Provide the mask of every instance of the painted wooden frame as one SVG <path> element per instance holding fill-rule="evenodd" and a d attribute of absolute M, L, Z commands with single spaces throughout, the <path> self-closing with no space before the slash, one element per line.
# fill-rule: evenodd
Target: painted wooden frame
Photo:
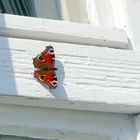
<path fill-rule="evenodd" d="M 7 104 L 38 106 L 54 108 L 83 110 L 94 111 L 116 112 L 127 113 L 138 113 L 140 110 L 140 101 L 139 64 L 139 53 L 135 52 L 132 50 L 126 50 L 107 48 L 109 47 L 124 48 L 127 44 L 127 38 L 125 32 L 119 29 L 107 29 L 96 27 L 89 25 L 84 25 L 50 20 L 33 18 L 5 15 L 0 15 L 1 20 L 0 23 L 0 34 L 5 37 L 0 37 L 1 51 L 1 76 L 0 95 L 0 103 Z M 59 86 L 56 90 L 50 90 L 38 83 L 33 77 L 33 71 L 32 58 L 37 54 L 43 50 L 45 46 L 50 44 L 54 46 L 56 53 L 56 67 L 58 67 L 58 71 L 57 71 Z M 102 46 L 105 47 L 99 47 L 95 44 Z M 115 32 L 117 36 L 113 36 Z M 90 38 L 91 44 L 88 42 Z M 103 37 L 99 36 L 103 34 Z"/>
<path fill-rule="evenodd" d="M 54 20 L 50 20 L 41 18 L 36 18 L 17 16 L 12 15 L 4 14 L 6 15 L 0 14 L 0 35 L 10 37 L 20 38 L 31 39 L 47 41 L 62 42 L 85 45 L 91 45 L 96 46 L 94 45 L 105 47 L 103 46 L 109 47 L 125 49 L 127 49 L 128 40 L 125 31 L 121 29 L 113 28 L 109 28 L 99 26 L 95 26 L 88 24 L 82 24 L 63 21 Z"/>

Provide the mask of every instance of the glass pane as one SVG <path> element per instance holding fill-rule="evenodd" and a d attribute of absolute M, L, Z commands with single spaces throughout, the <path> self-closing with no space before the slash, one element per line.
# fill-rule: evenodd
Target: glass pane
<path fill-rule="evenodd" d="M 30 16 L 36 16 L 34 6 L 34 1 L 32 0 L 0 0 L 0 12 L 3 13 L 13 14 L 17 15 Z"/>
<path fill-rule="evenodd" d="M 85 9 L 85 0 L 0 0 L 0 11 L 1 13 L 5 13 L 19 15 L 35 17 L 39 17 L 43 18 L 59 20 L 65 20 L 69 21 L 78 22 L 87 23 L 88 20 L 87 19 L 86 13 L 84 9 Z"/>

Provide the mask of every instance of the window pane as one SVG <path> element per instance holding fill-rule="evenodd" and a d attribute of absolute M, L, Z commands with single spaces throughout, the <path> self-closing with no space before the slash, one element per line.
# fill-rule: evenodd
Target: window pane
<path fill-rule="evenodd" d="M 5 13 L 19 15 L 35 17 L 39 17 L 43 18 L 59 20 L 65 20 L 69 21 L 78 22 L 87 23 L 88 21 L 85 10 L 85 0 L 0 0 L 0 11 L 1 13 Z"/>
<path fill-rule="evenodd" d="M 0 12 L 3 13 L 13 14 L 17 15 L 30 16 L 34 16 L 36 15 L 35 12 L 33 0 L 0 0 Z"/>

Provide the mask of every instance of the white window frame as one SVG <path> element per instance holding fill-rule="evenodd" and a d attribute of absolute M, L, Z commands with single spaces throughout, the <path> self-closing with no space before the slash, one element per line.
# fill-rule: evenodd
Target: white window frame
<path fill-rule="evenodd" d="M 36 12 L 37 17 L 50 19 L 61 20 L 69 21 L 74 22 L 88 23 L 89 22 L 87 14 L 86 5 L 86 1 L 84 0 L 73 0 L 69 1 L 61 0 L 45 0 L 37 1 L 39 0 L 34 0 L 34 4 Z"/>
<path fill-rule="evenodd" d="M 123 62 L 134 61 L 139 62 L 139 54 L 130 50 L 111 49 L 104 47 L 107 46 L 107 47 L 124 48 L 127 44 L 127 38 L 125 33 L 123 30 L 111 28 L 102 28 L 90 25 L 85 25 L 74 23 L 67 23 L 69 22 L 51 20 L 26 17 L 17 16 L 4 14 L 0 14 L 0 35 L 2 36 L 18 38 L 39 40 L 50 41 L 54 44 L 57 42 L 61 42 L 59 46 L 61 46 L 61 43 L 65 46 L 65 43 L 70 43 L 69 45 L 72 47 L 77 44 L 80 44 L 80 48 L 83 49 L 87 46 L 88 49 L 83 52 L 76 48 L 75 51 L 68 50 L 65 52 L 62 51 L 62 53 L 66 54 L 73 53 L 79 56 L 81 55 L 86 56 L 93 56 L 109 60 L 110 58 L 114 61 L 120 61 L 120 64 L 123 63 L 121 66 L 123 68 L 126 64 Z M 114 90 L 105 91 L 104 89 L 97 88 L 94 92 L 94 94 L 87 91 L 87 95 L 86 97 L 79 93 L 77 95 L 78 89 L 76 90 L 72 89 L 72 97 L 71 93 L 67 100 L 62 98 L 62 100 L 58 100 L 57 98 L 46 98 L 41 95 L 33 96 L 30 93 L 28 98 L 27 93 L 17 96 L 15 93 L 15 96 L 7 95 L 1 93 L 0 97 L 0 103 L 16 104 L 25 105 L 36 106 L 40 106 L 56 108 L 74 109 L 78 110 L 101 111 L 112 112 L 131 113 L 135 113 L 139 112 L 140 106 L 140 101 L 139 103 L 140 96 L 137 92 L 133 92 L 127 88 L 123 91 L 119 92 Z M 61 54 L 61 51 L 56 46 L 56 50 Z M 12 47 L 14 47 L 14 41 L 11 41 Z M 105 46 L 103 47 L 97 47 L 94 45 Z M 125 82 L 120 83 L 125 85 Z M 138 67 L 136 62 L 135 66 Z M 133 97 L 135 93 L 135 98 Z M 65 62 L 64 65 L 65 68 Z"/>
<path fill-rule="evenodd" d="M 74 13 L 69 10 L 75 3 L 75 0 L 71 1 L 71 5 L 62 0 L 63 16 L 63 20 L 86 23 L 91 23 L 92 25 L 72 23 L 64 21 L 60 21 L 27 17 L 23 17 L 4 14 L 0 14 L 0 46 L 1 54 L 7 54 L 1 57 L 6 57 L 11 65 L 12 72 L 7 73 L 13 77 L 14 83 L 12 86 L 18 90 L 7 92 L 1 92 L 7 85 L 2 83 L 9 80 L 7 75 L 3 75 L 4 79 L 1 78 L 0 93 L 0 133 L 3 135 L 12 135 L 36 138 L 54 138 L 65 139 L 69 138 L 90 139 L 104 139 L 126 139 L 128 140 L 135 139 L 139 140 L 140 120 L 140 94 L 139 71 L 140 67 L 139 36 L 138 32 L 139 28 L 137 18 L 137 14 L 139 10 L 139 6 L 135 6 L 135 2 L 107 0 L 76 0 L 79 4 L 79 8 L 73 9 Z M 57 89 L 53 91 L 45 88 L 38 83 L 33 77 L 33 71 L 32 58 L 37 54 L 43 50 L 46 44 L 50 44 L 54 46 L 56 54 L 56 61 L 60 62 L 55 64 L 58 69 L 57 74 L 58 82 L 62 75 L 64 82 L 60 83 Z M 18 62 L 23 62 L 26 57 L 28 59 L 25 67 Z M 6 66 L 3 62 L 0 65 L 4 71 L 6 68 L 1 66 Z M 82 81 L 75 77 L 77 76 L 83 77 Z M 26 68 L 30 69 L 28 74 L 26 75 Z M 83 72 L 87 72 L 86 76 L 80 69 L 85 69 Z M 74 72 L 68 70 L 72 67 Z M 23 75 L 24 71 L 26 76 L 23 79 Z M 71 82 L 69 77 L 74 77 Z M 91 73 L 93 79 L 89 79 Z M 83 66 L 79 67 L 81 61 Z M 126 8 L 126 2 L 129 6 Z M 77 14 L 73 15 L 76 10 Z M 54 5 L 53 4 L 49 10 L 51 9 Z M 133 50 L 131 50 L 133 45 Z M 20 53 L 22 57 L 20 58 Z M 6 88 L 13 89 L 8 87 Z"/>
<path fill-rule="evenodd" d="M 50 95 L 50 91 L 37 84 L 39 86 L 35 89 L 42 91 L 40 94 L 29 92 L 24 92 L 24 87 L 18 87 L 18 80 L 17 83 L 17 87 L 21 90 L 23 89 L 22 93 L 19 92 L 14 94 L 2 93 L 0 90 L 0 109 L 1 115 L 0 124 L 0 134 L 7 135 L 26 136 L 36 138 L 68 138 L 72 136 L 82 138 L 95 138 L 100 139 L 104 135 L 107 140 L 109 134 L 112 139 L 118 138 L 118 134 L 116 131 L 120 134 L 120 130 L 125 129 L 126 133 L 122 133 L 119 137 L 132 139 L 135 137 L 132 132 L 135 128 L 134 123 L 132 127 L 132 116 L 117 114 L 111 114 L 114 113 L 129 113 L 136 114 L 140 112 L 140 102 L 139 85 L 137 82 L 137 77 L 134 77 L 133 85 L 128 88 L 126 84 L 128 82 L 120 79 L 120 83 L 116 87 L 116 89 L 111 87 L 111 82 L 113 82 L 113 78 L 120 78 L 120 70 L 124 72 L 129 72 L 128 77 L 126 74 L 126 80 L 131 81 L 131 77 L 134 73 L 138 75 L 139 64 L 140 56 L 138 52 L 131 50 L 127 50 L 128 40 L 125 31 L 115 28 L 105 28 L 105 27 L 89 25 L 44 19 L 17 16 L 4 14 L 0 14 L 0 38 L 1 50 L 6 50 L 3 42 L 5 39 L 11 53 L 10 56 L 14 55 L 16 49 L 23 51 L 24 56 L 24 48 L 26 49 L 26 41 L 30 44 L 27 49 L 29 56 L 35 56 L 35 53 L 39 53 L 43 49 L 45 45 L 49 43 L 55 47 L 56 55 L 56 60 L 58 54 L 62 57 L 61 61 L 65 70 L 67 66 L 68 60 L 63 60 L 63 56 L 70 54 L 67 58 L 70 60 L 74 55 L 80 57 L 82 56 L 84 64 L 90 64 L 91 60 L 90 60 L 93 56 L 94 65 L 100 68 L 100 62 L 105 68 L 104 74 L 105 76 L 114 69 L 119 74 L 113 73 L 107 90 L 103 85 L 106 86 L 106 77 L 100 77 L 103 82 L 101 83 L 102 88 L 97 86 L 93 91 L 87 88 L 84 94 L 77 84 L 73 86 L 66 82 L 66 86 L 65 89 L 67 94 L 67 98 L 63 98 L 63 90 L 57 90 L 55 96 Z M 136 124 L 136 135 L 139 134 L 139 119 L 140 115 L 135 118 Z M 92 125 L 90 129 L 86 124 L 86 128 L 80 120 L 84 120 L 88 125 L 92 122 L 95 126 L 94 131 Z M 113 128 L 112 122 L 120 122 L 119 127 Z M 108 126 L 108 122 L 111 124 L 109 128 L 112 134 L 107 131 L 105 131 Z M 77 127 L 77 124 L 81 124 L 74 133 L 72 129 Z M 64 116 L 66 124 L 62 125 L 64 121 L 59 119 Z M 33 69 L 32 65 L 30 60 L 28 66 Z M 109 113 L 96 113 L 93 111 L 104 112 L 111 112 Z M 105 121 L 102 125 L 100 119 Z M 117 90 L 121 85 L 122 90 Z M 65 74 L 70 73 L 66 69 Z M 34 79 L 31 83 L 37 83 Z M 14 66 L 18 61 L 13 62 Z M 99 133 L 96 128 L 100 128 Z M 29 89 L 32 87 L 29 83 Z M 84 85 L 82 88 L 86 87 L 88 85 Z M 20 65 L 15 68 L 20 68 Z M 66 76 L 67 80 L 70 77 Z M 92 131 L 87 131 L 87 128 Z M 92 132 L 97 132 L 96 135 Z M 76 61 L 80 60 L 78 57 Z M 83 119 L 79 117 L 82 115 Z M 55 121 L 60 123 L 58 125 Z M 72 122 L 74 126 L 70 125 Z M 129 63 L 133 64 L 132 67 Z M 62 65 L 58 68 L 61 69 Z M 94 68 L 92 68 L 92 69 L 94 73 Z"/>
<path fill-rule="evenodd" d="M 127 49 L 127 46 L 128 42 L 126 34 L 124 30 L 115 28 L 109 28 L 87 24 L 82 24 L 74 23 L 63 21 L 51 20 L 38 18 L 24 17 L 11 15 L 5 14 L 6 15 L 0 14 L 0 18 L 2 19 L 0 22 L 0 26 L 3 30 L 0 31 L 0 34 L 3 35 L 10 37 L 33 39 L 41 40 L 54 41 L 71 43 L 85 45 L 89 45 L 104 46 L 108 47 L 117 48 Z"/>

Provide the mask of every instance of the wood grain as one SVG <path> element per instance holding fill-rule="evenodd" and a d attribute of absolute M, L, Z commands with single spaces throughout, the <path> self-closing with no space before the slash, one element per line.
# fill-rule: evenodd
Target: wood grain
<path fill-rule="evenodd" d="M 140 63 L 139 54 L 133 51 L 127 50 L 119 50 L 107 48 L 102 48 L 94 46 L 87 46 L 64 43 L 47 42 L 41 41 L 29 40 L 21 39 L 7 38 L 1 37 L 0 40 L 0 81 L 0 93 L 3 95 L 12 95 L 24 97 L 59 99 L 62 100 L 95 103 L 99 104 L 97 106 L 101 106 L 105 104 L 109 105 L 111 104 L 117 107 L 120 105 L 128 106 L 124 112 L 135 112 L 139 111 L 140 99 Z M 35 79 L 33 75 L 34 69 L 32 62 L 32 58 L 44 50 L 45 46 L 50 44 L 54 46 L 56 54 L 56 60 L 57 74 L 59 86 L 56 90 L 50 90 L 47 86 L 40 83 Z M 122 112 L 122 110 L 118 108 L 118 110 L 110 110 L 103 108 L 99 108 L 95 106 L 87 109 L 90 110 L 106 110 L 116 112 Z M 82 105 L 80 108 L 86 109 L 88 105 L 83 108 Z M 73 106 L 73 108 L 78 108 L 79 104 L 78 107 Z"/>

